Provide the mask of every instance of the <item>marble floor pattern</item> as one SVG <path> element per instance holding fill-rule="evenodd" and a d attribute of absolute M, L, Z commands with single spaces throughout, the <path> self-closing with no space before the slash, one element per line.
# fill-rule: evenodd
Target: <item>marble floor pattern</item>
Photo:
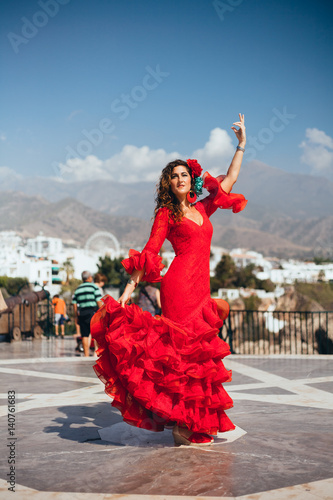
<path fill-rule="evenodd" d="M 0 342 L 0 411 L 2 464 L 0 478 L 0 498 L 13 498 L 7 482 L 9 449 L 8 445 L 15 436 L 15 490 L 21 499 L 103 499 L 207 499 L 214 498 L 237 499 L 333 499 L 332 449 L 333 445 L 333 373 L 331 356 L 230 356 L 224 360 L 226 367 L 233 370 L 233 381 L 225 386 L 234 401 L 234 408 L 227 412 L 237 427 L 235 431 L 219 435 L 212 446 L 199 448 L 182 446 L 174 448 L 171 431 L 153 433 L 135 428 L 123 423 L 118 411 L 111 407 L 110 400 L 92 369 L 94 357 L 84 358 L 75 355 L 73 338 L 34 341 L 30 340 L 9 344 Z M 8 424 L 8 391 L 15 391 L 15 430 Z M 9 437 L 9 430 L 16 431 Z"/>

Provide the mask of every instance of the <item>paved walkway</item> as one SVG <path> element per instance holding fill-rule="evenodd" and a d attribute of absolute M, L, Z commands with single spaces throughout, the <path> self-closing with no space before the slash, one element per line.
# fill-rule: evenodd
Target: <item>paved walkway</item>
<path fill-rule="evenodd" d="M 127 499 L 168 500 L 193 498 L 206 500 L 210 498 L 271 500 L 278 499 L 333 499 L 332 448 L 332 435 L 333 383 L 332 356 L 259 356 L 229 356 L 225 361 L 227 368 L 233 370 L 233 381 L 225 387 L 234 400 L 234 408 L 227 413 L 237 426 L 236 430 L 219 436 L 214 445 L 202 448 L 188 447 L 174 447 L 171 432 L 152 433 L 123 424 L 118 412 L 112 408 L 101 383 L 95 376 L 92 369 L 95 359 L 75 356 L 75 342 L 70 338 L 0 344 L 0 373 L 1 383 L 0 406 L 3 465 L 0 476 L 0 498 L 13 498 L 7 474 L 11 473 L 20 499 Z M 15 470 L 11 468 L 10 459 L 15 459 Z M 9 411 L 15 403 L 15 412 Z"/>

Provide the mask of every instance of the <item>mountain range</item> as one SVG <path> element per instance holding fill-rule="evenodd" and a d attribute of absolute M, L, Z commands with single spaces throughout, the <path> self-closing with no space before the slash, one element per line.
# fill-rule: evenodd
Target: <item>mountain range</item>
<path fill-rule="evenodd" d="M 241 247 L 280 257 L 311 257 L 315 254 L 332 256 L 333 212 L 333 183 L 324 178 L 289 173 L 277 168 L 255 161 L 244 164 L 233 191 L 242 193 L 249 201 L 244 211 L 238 214 L 226 210 L 215 214 L 212 218 L 214 229 L 213 244 L 227 248 Z M 42 230 L 46 235 L 62 237 L 66 242 L 82 245 L 93 232 L 101 230 L 113 232 L 124 246 L 142 246 L 148 237 L 153 214 L 155 187 L 153 183 L 144 182 L 132 184 L 126 184 L 113 181 L 100 181 L 67 183 L 48 178 L 7 179 L 0 185 L 0 230 L 14 230 L 25 236 L 34 236 Z"/>

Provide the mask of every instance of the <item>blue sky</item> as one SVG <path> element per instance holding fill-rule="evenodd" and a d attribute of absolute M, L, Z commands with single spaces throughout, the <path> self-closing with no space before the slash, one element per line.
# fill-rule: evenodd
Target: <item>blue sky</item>
<path fill-rule="evenodd" d="M 0 110 L 0 174 L 31 176 L 58 176 L 67 181 L 97 178 L 113 178 L 123 181 L 151 180 L 175 154 L 185 158 L 196 154 L 205 168 L 225 170 L 237 142 L 230 127 L 240 111 L 245 114 L 248 138 L 245 160 L 255 159 L 287 171 L 333 177 L 332 74 L 332 5 L 331 1 L 233 0 L 218 1 L 192 0 L 167 1 L 147 0 L 42 0 L 38 1 L 2 0 L 0 10 L 1 57 Z"/>

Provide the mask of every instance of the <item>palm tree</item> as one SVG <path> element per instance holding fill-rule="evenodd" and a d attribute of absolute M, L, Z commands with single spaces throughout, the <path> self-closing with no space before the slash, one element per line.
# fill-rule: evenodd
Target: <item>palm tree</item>
<path fill-rule="evenodd" d="M 66 284 L 68 285 L 73 278 L 74 274 L 74 267 L 72 262 L 70 258 L 63 262 L 62 269 L 63 270 L 66 272 Z"/>

